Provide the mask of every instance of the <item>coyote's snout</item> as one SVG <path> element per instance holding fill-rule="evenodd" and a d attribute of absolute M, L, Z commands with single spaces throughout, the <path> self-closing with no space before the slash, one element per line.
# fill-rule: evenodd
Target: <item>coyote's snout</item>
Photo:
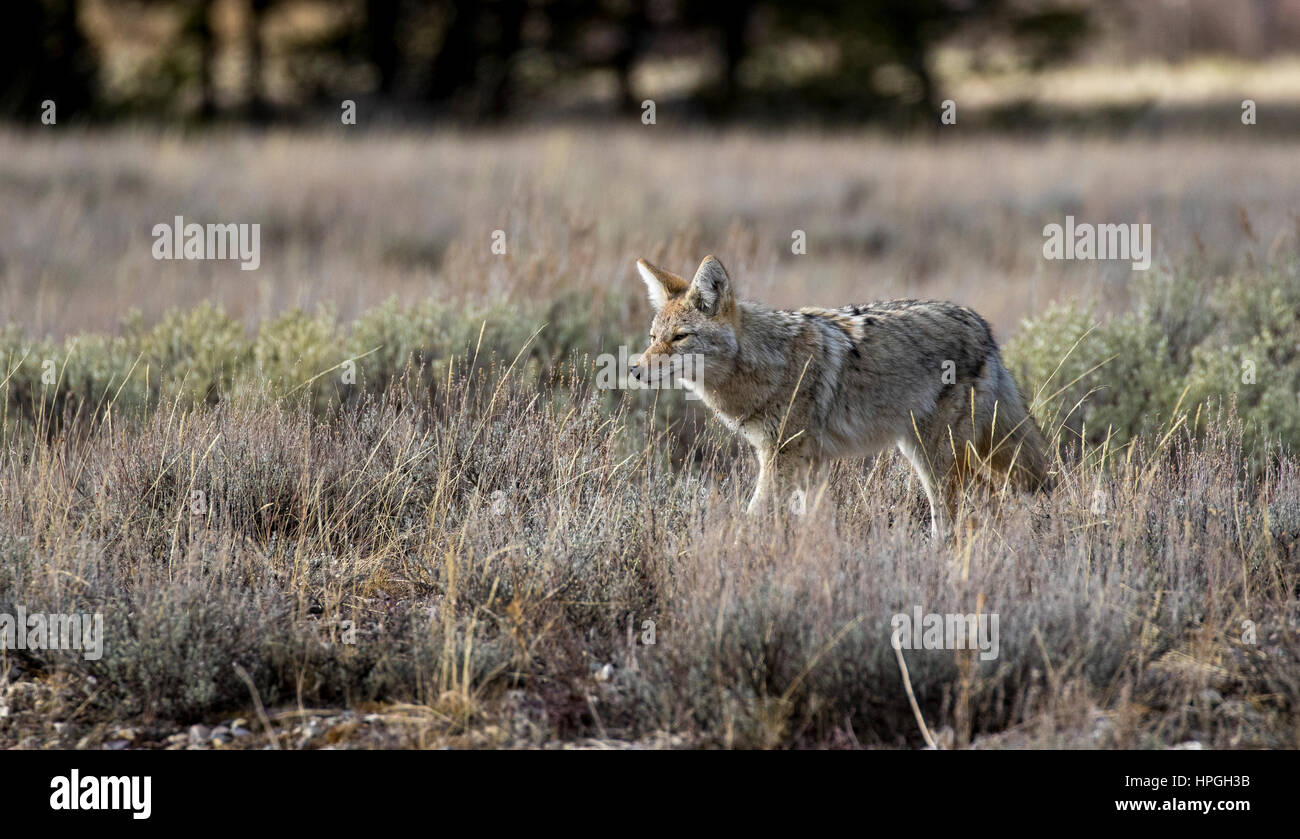
<path fill-rule="evenodd" d="M 946 533 L 962 487 L 974 476 L 1032 491 L 1049 485 L 1047 447 L 999 353 L 987 323 L 972 310 L 947 302 L 903 300 L 825 309 L 776 310 L 736 298 L 731 279 L 718 259 L 707 255 L 690 281 L 639 259 L 637 266 L 655 310 L 647 349 L 632 375 L 673 375 L 672 370 L 690 368 L 682 383 L 695 390 L 725 424 L 742 434 L 759 456 L 760 473 L 749 512 L 804 485 L 812 467 L 828 460 L 873 454 L 896 445 L 916 470 L 930 503 L 932 534 Z M 693 355 L 691 365 L 672 365 L 673 356 Z"/>

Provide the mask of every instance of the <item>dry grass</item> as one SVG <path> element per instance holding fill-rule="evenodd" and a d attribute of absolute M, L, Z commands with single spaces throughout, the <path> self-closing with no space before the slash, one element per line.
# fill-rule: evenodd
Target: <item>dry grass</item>
<path fill-rule="evenodd" d="M 842 465 L 810 497 L 807 515 L 755 523 L 740 514 L 753 469 L 714 431 L 654 430 L 652 412 L 613 410 L 578 369 L 561 380 L 569 401 L 539 399 L 534 384 L 499 366 L 480 382 L 456 379 L 434 405 L 364 404 L 331 424 L 251 395 L 191 414 L 158 411 L 145 424 L 50 445 L 10 446 L 0 473 L 1 603 L 54 612 L 84 609 L 106 614 L 104 660 L 86 663 L 74 654 L 35 654 L 25 665 L 64 686 L 57 717 L 78 734 L 103 717 L 152 725 L 200 720 L 253 705 L 252 692 L 230 672 L 238 663 L 271 708 L 410 703 L 430 708 L 434 741 L 491 725 L 505 745 L 590 737 L 635 740 L 670 734 L 703 746 L 913 746 L 920 740 L 889 643 L 892 614 L 996 611 L 1001 619 L 1000 656 L 986 663 L 968 651 L 908 651 L 911 680 L 928 723 L 957 745 L 1011 741 L 1041 746 L 1151 747 L 1195 739 L 1216 747 L 1293 747 L 1300 644 L 1294 610 L 1300 529 L 1300 468 L 1285 457 L 1257 485 L 1244 483 L 1245 463 L 1225 417 L 1199 442 L 1175 431 L 1160 450 L 1064 465 L 1061 486 L 1051 498 L 970 499 L 953 545 L 929 542 L 923 503 L 903 468 L 889 459 Z M 694 444 L 679 464 L 668 461 L 673 433 Z M 347 620 L 356 622 L 356 644 L 341 643 Z M 1243 641 L 1245 620 L 1256 623 L 1258 643 Z M 644 621 L 654 621 L 654 644 L 643 644 Z M 521 701 L 533 716 L 515 719 Z"/>
<path fill-rule="evenodd" d="M 330 302 L 345 321 L 394 294 L 405 301 L 503 296 L 518 302 L 579 292 L 596 305 L 637 295 L 634 259 L 641 255 L 685 272 L 708 250 L 719 254 L 747 295 L 779 305 L 826 305 L 902 296 L 951 298 L 984 312 L 1002 336 L 1054 299 L 1084 297 L 1123 307 L 1131 274 L 1126 264 L 1044 262 L 1042 227 L 1073 213 L 1079 220 L 1151 222 L 1158 261 L 1201 253 L 1213 273 L 1296 249 L 1299 182 L 1293 145 L 1264 139 L 1124 141 L 1069 139 L 899 143 L 867 133 L 767 135 L 742 132 L 682 132 L 665 118 L 657 126 L 471 134 L 347 135 L 343 126 L 313 134 L 162 135 L 125 130 L 105 135 L 0 133 L 0 251 L 5 257 L 0 309 L 34 335 L 112 330 L 128 308 L 139 308 L 150 323 L 167 310 L 213 299 L 249 326 L 294 306 Z M 261 269 L 242 273 L 234 263 L 154 262 L 151 227 L 180 213 L 191 221 L 261 223 Z M 641 300 L 626 299 L 621 327 L 643 331 Z M 504 229 L 510 251 L 503 260 L 490 253 L 491 233 Z M 791 232 L 807 232 L 808 254 L 791 255 Z"/>
<path fill-rule="evenodd" d="M 356 394 L 332 411 L 275 383 L 245 384 L 213 405 L 158 398 L 141 411 L 34 435 L 31 417 L 5 416 L 0 467 L 0 611 L 103 611 L 107 652 L 95 663 L 71 653 L 7 655 L 0 670 L 50 687 L 48 705 L 0 719 L 0 744 L 71 743 L 112 723 L 165 728 L 263 707 L 274 721 L 317 707 L 375 710 L 404 723 L 402 744 L 541 745 L 585 740 L 734 747 L 918 746 L 922 741 L 888 638 L 897 612 L 998 612 L 1001 655 L 985 662 L 969 651 L 906 651 L 920 712 L 944 745 L 1160 748 L 1192 739 L 1220 748 L 1298 747 L 1295 698 L 1300 692 L 1300 462 L 1282 452 L 1256 478 L 1231 414 L 1166 424 L 1124 451 L 1068 452 L 1050 497 L 970 497 L 952 545 L 931 542 L 923 496 L 903 465 L 891 457 L 839 465 L 809 498 L 807 514 L 757 522 L 740 515 L 755 472 L 749 454 L 674 396 L 595 391 L 591 366 L 571 351 L 545 357 L 457 345 L 435 374 Z M 1046 269 L 1038 256 L 1042 215 L 1070 208 L 1116 220 L 1147 212 L 1166 243 L 1201 239 L 1211 265 L 1265 258 L 1272 236 L 1291 237 L 1295 171 L 1285 150 L 1171 142 L 1147 146 L 1068 142 L 903 148 L 869 138 L 698 136 L 655 141 L 627 132 L 601 138 L 558 131 L 539 137 L 313 139 L 74 137 L 39 146 L 26 136 L 0 137 L 6 313 L 38 333 L 110 328 L 129 305 L 146 313 L 214 297 L 245 321 L 264 320 L 290 304 L 329 300 L 349 319 L 387 295 L 547 301 L 575 291 L 612 326 L 596 343 L 637 335 L 647 314 L 629 270 L 637 253 L 682 265 L 714 249 L 759 298 L 822 303 L 908 292 L 952 296 L 986 311 L 1004 330 L 1059 292 L 1125 288 L 1098 265 Z M 262 221 L 262 270 L 151 261 L 148 228 L 178 211 L 201 221 Z M 488 253 L 488 234 L 502 226 L 516 245 L 505 260 Z M 809 257 L 785 256 L 792 227 L 809 230 Z M 1237 200 L 1250 202 L 1259 244 L 1241 236 Z M 30 196 L 20 214 L 8 192 Z"/>

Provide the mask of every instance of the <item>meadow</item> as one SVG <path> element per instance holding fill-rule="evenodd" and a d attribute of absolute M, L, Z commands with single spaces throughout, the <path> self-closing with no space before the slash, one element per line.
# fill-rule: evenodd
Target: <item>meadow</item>
<path fill-rule="evenodd" d="M 103 613 L 104 657 L 45 651 L 0 652 L 0 746 L 43 747 L 813 747 L 1296 748 L 1300 682 L 1300 206 L 1294 144 L 1250 137 L 889 139 L 867 132 L 680 131 L 662 124 L 461 133 L 187 132 L 0 132 L 0 612 Z M 756 521 L 741 515 L 757 469 L 748 451 L 681 393 L 597 388 L 598 356 L 642 348 L 651 313 L 633 266 L 638 256 L 686 273 L 709 251 L 723 259 L 742 294 L 779 306 L 833 305 L 899 296 L 950 298 L 984 313 L 1053 445 L 1058 487 L 1048 496 L 970 495 L 951 543 L 931 541 L 921 489 L 895 455 L 838 465 L 797 514 Z M 1053 262 L 1043 259 L 1043 226 L 1069 215 L 1094 221 L 1151 223 L 1157 247 L 1151 272 L 1133 272 L 1127 262 Z M 150 229 L 179 215 L 193 221 L 261 224 L 261 265 L 154 260 Z M 996 660 L 972 650 L 907 650 L 905 679 L 890 640 L 892 615 L 997 612 L 1002 636 Z M 792 253 L 794 231 L 806 234 L 807 253 Z"/>

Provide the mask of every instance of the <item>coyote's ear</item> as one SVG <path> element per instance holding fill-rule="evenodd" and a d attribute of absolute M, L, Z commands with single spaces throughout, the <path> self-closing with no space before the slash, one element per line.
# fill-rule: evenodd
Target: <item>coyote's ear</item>
<path fill-rule="evenodd" d="M 637 269 L 647 288 L 649 298 L 652 305 L 656 311 L 660 310 L 669 299 L 686 291 L 689 285 L 684 278 L 654 266 L 640 258 L 637 262 Z"/>
<path fill-rule="evenodd" d="M 696 272 L 687 296 L 687 301 L 708 316 L 713 317 L 726 313 L 731 310 L 733 299 L 732 284 L 725 269 L 720 261 L 711 254 L 704 258 Z"/>

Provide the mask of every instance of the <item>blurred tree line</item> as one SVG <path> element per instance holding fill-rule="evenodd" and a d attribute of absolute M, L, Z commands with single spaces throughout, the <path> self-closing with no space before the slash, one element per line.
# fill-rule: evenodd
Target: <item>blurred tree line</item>
<path fill-rule="evenodd" d="M 1006 41 L 1036 67 L 1071 55 L 1090 30 L 1086 7 L 1067 0 L 505 0 L 8 0 L 0 42 L 0 116 L 32 119 L 46 99 L 56 101 L 61 118 L 112 118 L 126 113 L 262 119 L 352 97 L 395 113 L 491 120 L 522 112 L 597 77 L 605 87 L 601 107 L 635 112 L 646 95 L 645 68 L 656 65 L 688 74 L 688 81 L 671 92 L 705 116 L 796 107 L 810 113 L 865 119 L 886 109 L 930 115 L 941 100 L 933 66 L 936 47 L 953 36 Z"/>

